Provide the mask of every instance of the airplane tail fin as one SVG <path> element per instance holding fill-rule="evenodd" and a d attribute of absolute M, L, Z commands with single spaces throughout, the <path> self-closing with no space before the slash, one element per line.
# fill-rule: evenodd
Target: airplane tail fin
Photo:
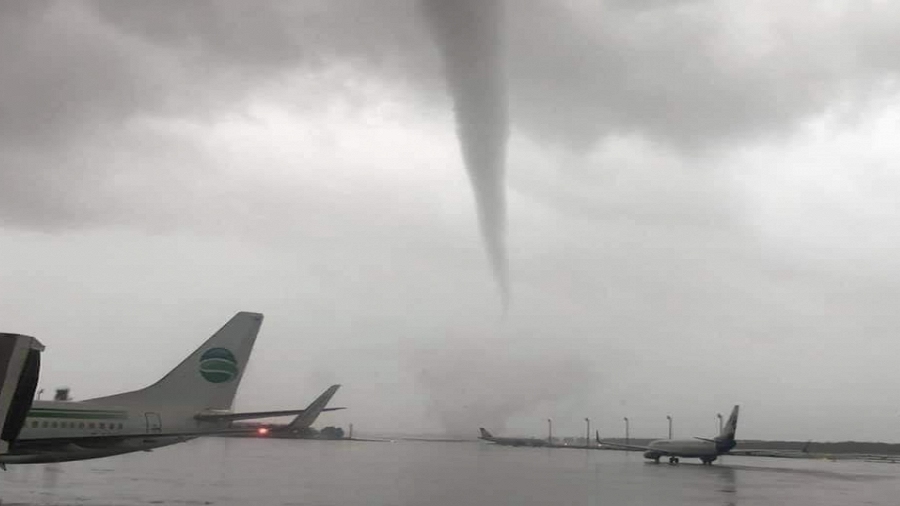
<path fill-rule="evenodd" d="M 735 405 L 730 415 L 720 433 L 718 439 L 731 441 L 735 439 L 735 435 L 737 426 L 739 410 L 739 406 Z"/>
<path fill-rule="evenodd" d="M 122 406 L 165 407 L 168 412 L 174 410 L 194 413 L 206 409 L 230 409 L 263 319 L 262 313 L 239 312 L 196 350 L 156 383 L 139 390 L 92 399 L 92 403 Z"/>
<path fill-rule="evenodd" d="M 479 428 L 479 429 L 481 436 L 481 438 L 485 439 L 489 439 L 493 437 L 491 433 L 484 428 Z"/>
<path fill-rule="evenodd" d="M 301 430 L 309 428 L 314 422 L 340 387 L 341 385 L 337 384 L 330 387 L 310 404 L 303 412 L 297 416 L 288 424 L 287 428 L 291 430 Z"/>

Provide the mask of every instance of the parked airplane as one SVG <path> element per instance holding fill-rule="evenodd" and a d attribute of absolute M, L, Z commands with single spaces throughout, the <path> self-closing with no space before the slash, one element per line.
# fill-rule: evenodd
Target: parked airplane
<path fill-rule="evenodd" d="M 311 427 L 321 413 L 327 411 L 333 411 L 345 409 L 344 407 L 326 408 L 328 403 L 340 387 L 340 385 L 332 385 L 311 403 L 307 408 L 303 410 L 288 424 L 270 424 L 236 425 L 236 427 L 249 428 L 255 431 L 247 434 L 232 434 L 236 436 L 252 436 L 298 438 L 302 438 L 312 435 Z"/>
<path fill-rule="evenodd" d="M 539 447 L 546 446 L 549 444 L 546 440 L 534 438 L 519 438 L 497 437 L 494 436 L 484 428 L 479 428 L 480 434 L 479 440 L 480 439 L 502 445 L 513 446 L 524 446 Z"/>
<path fill-rule="evenodd" d="M 97 458 L 138 451 L 144 451 L 185 441 L 201 436 L 229 431 L 228 422 L 237 419 L 296 414 L 304 410 L 243 413 L 233 413 L 229 411 L 263 319 L 262 313 L 239 312 L 200 347 L 160 380 L 144 389 L 78 402 L 66 401 L 33 401 L 19 436 L 10 446 L 8 453 L 0 455 L 0 465 L 11 464 L 58 462 Z"/>
<path fill-rule="evenodd" d="M 735 405 L 726 423 L 717 437 L 711 439 L 696 437 L 692 439 L 663 439 L 652 441 L 646 446 L 626 445 L 601 441 L 597 431 L 597 442 L 602 445 L 617 448 L 632 450 L 644 451 L 644 458 L 652 460 L 658 463 L 661 457 L 669 457 L 669 464 L 678 464 L 680 458 L 699 458 L 705 466 L 711 464 L 721 455 L 726 454 L 736 445 L 735 436 L 739 410 L 739 406 Z"/>

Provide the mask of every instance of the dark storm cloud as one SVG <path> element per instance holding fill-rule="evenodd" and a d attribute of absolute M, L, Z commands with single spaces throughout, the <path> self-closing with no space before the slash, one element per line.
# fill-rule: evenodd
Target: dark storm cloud
<path fill-rule="evenodd" d="M 796 6 L 772 13 L 736 9 L 740 5 L 713 1 L 570 3 L 539 1 L 508 5 L 508 50 L 510 86 L 514 122 L 535 135 L 578 146 L 588 144 L 609 133 L 639 132 L 659 140 L 689 147 L 790 126 L 797 120 L 820 111 L 850 91 L 862 97 L 875 90 L 886 76 L 897 71 L 897 58 L 885 49 L 896 36 L 889 6 L 867 10 L 848 5 L 836 15 L 818 5 Z M 435 52 L 424 43 L 424 27 L 413 2 L 260 2 L 249 9 L 242 2 L 179 2 L 160 7 L 158 2 L 135 8 L 108 1 L 97 4 L 102 18 L 120 29 L 169 47 L 195 50 L 214 64 L 276 71 L 299 65 L 312 70 L 345 61 L 376 77 L 408 82 L 431 93 L 442 84 Z M 742 17 L 750 14 L 758 16 L 742 24 Z"/>
<path fill-rule="evenodd" d="M 548 3 L 536 3 L 529 9 L 511 9 L 511 84 L 514 119 L 536 134 L 574 145 L 587 145 L 609 134 L 634 133 L 680 148 L 693 149 L 752 136 L 783 131 L 809 115 L 819 113 L 852 89 L 861 99 L 876 90 L 884 74 L 871 74 L 859 33 L 846 29 L 834 33 L 827 30 L 843 26 L 837 23 L 808 32 L 802 19 L 778 27 L 778 19 L 761 19 L 752 27 L 772 31 L 761 37 L 740 33 L 740 13 L 716 8 L 716 2 L 695 2 L 644 11 L 608 9 L 586 5 L 568 11 Z M 881 67 L 890 74 L 898 68 Z M 877 18 L 866 18 L 872 24 Z"/>
<path fill-rule="evenodd" d="M 411 91 L 410 104 L 440 101 L 444 86 L 439 52 L 429 40 L 425 24 L 415 2 L 256 2 L 252 3 L 191 1 L 126 4 L 118 2 L 4 2 L 0 40 L 5 50 L 0 55 L 0 188 L 4 223 L 25 226 L 66 217 L 65 223 L 100 222 L 120 211 L 110 179 L 133 170 L 126 161 L 159 134 L 135 127 L 134 119 L 149 115 L 163 118 L 213 120 L 225 111 L 241 111 L 258 87 L 301 72 L 313 76 L 336 66 L 347 66 L 355 75 Z M 715 146 L 735 146 L 749 137 L 785 134 L 802 120 L 837 106 L 851 110 L 877 94 L 897 91 L 891 83 L 900 65 L 896 54 L 898 7 L 890 4 L 790 4 L 775 9 L 728 2 L 534 2 L 511 2 L 507 8 L 510 110 L 514 128 L 545 145 L 553 142 L 567 149 L 584 149 L 609 136 L 627 134 L 669 145 L 677 154 Z M 331 92 L 321 89 L 303 103 L 315 107 L 346 91 L 338 81 Z M 203 162 L 182 164 L 178 169 L 188 174 Z M 144 165 L 144 178 L 153 180 L 153 164 Z M 166 149 L 180 151 L 178 138 Z M 84 161 L 84 151 L 96 153 L 94 159 Z"/>

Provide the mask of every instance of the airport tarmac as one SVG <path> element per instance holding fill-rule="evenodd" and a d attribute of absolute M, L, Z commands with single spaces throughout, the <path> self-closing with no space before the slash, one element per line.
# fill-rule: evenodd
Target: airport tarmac
<path fill-rule="evenodd" d="M 689 461 L 676 466 L 646 463 L 638 453 L 503 447 L 485 443 L 456 443 L 397 441 L 388 444 L 346 441 L 284 440 L 208 438 L 145 453 L 130 454 L 99 460 L 54 464 L 12 466 L 0 476 L 0 505 L 42 505 L 268 505 L 513 505 L 522 506 L 556 504 L 579 505 L 766 505 L 819 506 L 857 504 L 896 506 L 900 482 L 900 465 L 863 462 L 796 460 L 728 456 L 709 468 Z"/>

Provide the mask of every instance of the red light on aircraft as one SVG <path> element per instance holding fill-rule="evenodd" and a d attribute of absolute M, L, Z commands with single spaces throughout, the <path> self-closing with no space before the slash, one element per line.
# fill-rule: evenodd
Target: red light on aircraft
<path fill-rule="evenodd" d="M 257 434 L 261 436 L 264 436 L 268 434 L 269 433 L 269 429 L 265 427 L 261 427 L 257 429 Z"/>

